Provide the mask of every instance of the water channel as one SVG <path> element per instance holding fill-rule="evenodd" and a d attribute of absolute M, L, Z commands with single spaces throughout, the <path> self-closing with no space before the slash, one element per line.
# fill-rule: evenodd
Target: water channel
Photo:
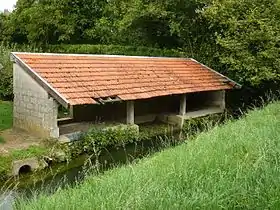
<path fill-rule="evenodd" d="M 16 179 L 10 180 L 6 183 L 0 185 L 0 210 L 9 210 L 13 209 L 13 206 L 17 199 L 26 199 L 34 197 L 35 194 L 42 193 L 52 194 L 59 188 L 72 187 L 84 180 L 87 175 L 92 175 L 97 174 L 96 163 L 96 159 L 94 155 L 90 156 L 85 154 L 67 164 L 65 163 L 52 165 L 48 168 L 35 174 L 25 174 Z M 98 172 L 101 173 L 114 167 L 138 161 L 142 158 L 155 153 L 165 148 L 177 145 L 180 142 L 173 140 L 168 140 L 158 139 L 156 140 L 152 140 L 128 144 L 124 147 L 115 147 L 104 150 L 102 152 L 98 159 Z"/>

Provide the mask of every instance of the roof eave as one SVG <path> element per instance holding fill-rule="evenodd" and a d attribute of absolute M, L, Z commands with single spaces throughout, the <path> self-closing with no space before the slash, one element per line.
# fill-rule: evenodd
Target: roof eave
<path fill-rule="evenodd" d="M 38 74 L 24 62 L 17 56 L 15 52 L 12 52 L 10 58 L 12 62 L 16 63 L 30 76 L 41 86 L 51 95 L 56 101 L 64 107 L 68 109 L 70 106 L 70 105 L 69 101 L 65 98 L 58 92 L 49 84 Z"/>
<path fill-rule="evenodd" d="M 201 65 L 211 71 L 219 75 L 227 80 L 231 83 L 233 83 L 231 86 L 235 89 L 241 89 L 242 87 L 242 85 L 229 78 L 218 72 L 207 66 L 192 58 L 190 59 L 197 63 Z"/>

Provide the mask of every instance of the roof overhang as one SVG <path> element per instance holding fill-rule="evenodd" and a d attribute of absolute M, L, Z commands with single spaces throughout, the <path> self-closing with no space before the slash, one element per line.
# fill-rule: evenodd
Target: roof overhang
<path fill-rule="evenodd" d="M 27 65 L 16 55 L 18 53 L 16 52 L 12 52 L 10 56 L 10 60 L 18 65 L 30 76 L 41 86 L 46 90 L 51 97 L 52 97 L 60 104 L 64 107 L 68 109 L 70 106 L 70 105 L 69 101 L 65 98 L 58 92 L 52 87 L 39 75 Z"/>
<path fill-rule="evenodd" d="M 50 96 L 54 98 L 57 102 L 63 106 L 63 107 L 68 108 L 73 105 L 78 105 L 78 102 L 77 104 L 71 103 L 71 99 L 67 100 L 59 91 L 54 88 L 43 78 L 33 69 L 20 58 L 20 55 L 29 54 L 33 54 L 31 53 L 12 52 L 11 55 L 11 61 L 18 64 L 25 72 L 29 75 L 41 86 L 47 91 Z M 214 70 L 203 64 L 199 62 L 194 59 L 178 58 L 174 58 L 162 57 L 165 59 L 191 60 L 206 68 L 216 74 L 224 78 L 224 84 L 227 84 L 230 88 L 227 89 L 240 89 L 242 86 L 236 82 Z M 135 100 L 133 99 L 126 98 L 120 97 L 117 93 L 116 95 L 97 98 L 90 98 L 96 101 L 96 104 L 102 104 L 116 102 L 124 100 Z M 116 57 L 141 58 L 152 58 L 154 57 L 130 56 L 126 56 L 104 55 L 91 55 L 85 54 L 87 55 L 81 54 L 65 54 L 35 53 L 38 55 L 50 55 L 63 56 L 68 55 L 75 56 L 79 56 L 102 57 L 108 57 L 112 58 Z M 180 92 L 180 94 L 186 93 L 184 92 Z M 162 95 L 157 95 L 160 96 L 164 96 Z M 160 57 L 156 57 L 154 58 L 158 58 Z M 179 93 L 175 93 L 173 94 L 177 94 Z M 138 98 L 141 99 L 143 98 Z"/>
<path fill-rule="evenodd" d="M 205 65 L 192 58 L 190 59 L 192 60 L 197 63 L 198 63 L 202 66 L 203 66 L 209 70 L 217 74 L 218 75 L 219 75 L 227 80 L 227 84 L 230 84 L 233 88 L 237 89 L 241 89 L 242 87 L 242 85 L 236 82 L 228 77 L 227 77 L 220 73 Z"/>

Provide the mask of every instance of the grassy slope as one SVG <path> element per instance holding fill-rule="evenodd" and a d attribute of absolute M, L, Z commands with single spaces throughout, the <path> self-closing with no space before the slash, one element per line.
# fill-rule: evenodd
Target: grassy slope
<path fill-rule="evenodd" d="M 6 102 L 0 101 L 0 133 L 3 130 L 7 129 L 11 127 L 12 127 L 12 103 L 10 102 Z M 0 134 L 0 144 L 5 142 L 4 139 L 3 139 Z"/>
<path fill-rule="evenodd" d="M 229 122 L 224 126 L 215 128 L 209 132 L 200 134 L 195 141 L 164 151 L 137 164 L 112 170 L 98 177 L 90 177 L 82 184 L 72 189 L 62 190 L 51 196 L 40 195 L 37 200 L 25 201 L 18 206 L 21 209 L 104 209 L 190 209 L 197 208 L 208 209 L 231 208 L 263 208 L 280 209 L 280 113 L 280 102 L 266 106 L 263 110 L 257 110 L 250 113 L 245 118 L 235 122 Z"/>
<path fill-rule="evenodd" d="M 12 103 L 10 102 L 6 102 L 0 101 L 0 131 L 12 127 Z"/>

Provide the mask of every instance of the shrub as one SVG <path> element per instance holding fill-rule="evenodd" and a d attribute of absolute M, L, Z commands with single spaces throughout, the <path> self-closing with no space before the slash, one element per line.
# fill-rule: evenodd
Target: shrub
<path fill-rule="evenodd" d="M 116 126 L 115 126 L 104 128 L 93 127 L 84 135 L 83 140 L 83 150 L 89 152 L 87 151 L 99 150 L 108 146 L 115 145 L 113 146 L 118 146 L 128 144 L 126 143 L 131 143 L 138 140 L 138 136 L 139 134 L 137 125 L 118 125 Z"/>
<path fill-rule="evenodd" d="M 45 50 L 50 52 L 65 53 L 91 54 L 100 54 L 121 55 L 142 56 L 156 56 L 183 57 L 187 57 L 186 53 L 181 52 L 177 50 L 171 49 L 163 49 L 144 47 L 127 46 L 115 45 L 89 45 L 86 44 L 82 45 L 52 45 L 48 46 Z"/>
<path fill-rule="evenodd" d="M 32 52 L 40 51 L 40 49 L 26 45 L 14 45 L 8 46 L 3 43 L 0 43 L 0 68 L 2 65 L 2 69 L 0 71 L 0 100 L 2 99 L 7 100 L 11 100 L 13 97 L 13 83 L 12 85 L 13 79 L 12 63 L 10 60 L 10 56 L 11 52 L 19 51 Z"/>

